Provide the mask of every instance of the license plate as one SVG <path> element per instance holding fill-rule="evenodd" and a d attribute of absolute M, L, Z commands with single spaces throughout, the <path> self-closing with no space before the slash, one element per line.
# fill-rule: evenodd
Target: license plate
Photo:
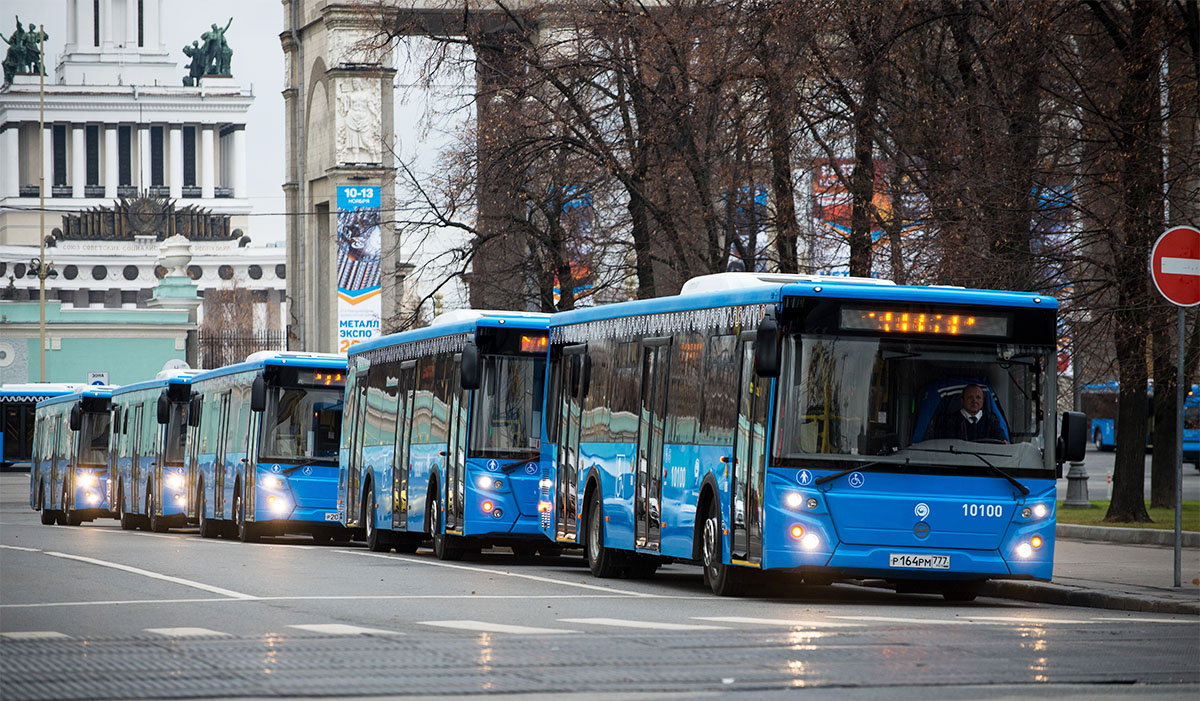
<path fill-rule="evenodd" d="M 338 512 L 327 512 L 325 515 L 325 521 L 333 522 L 334 521 L 338 521 Z"/>
<path fill-rule="evenodd" d="M 950 556 L 946 555 L 904 554 L 891 553 L 889 557 L 889 567 L 894 568 L 917 569 L 950 569 Z"/>

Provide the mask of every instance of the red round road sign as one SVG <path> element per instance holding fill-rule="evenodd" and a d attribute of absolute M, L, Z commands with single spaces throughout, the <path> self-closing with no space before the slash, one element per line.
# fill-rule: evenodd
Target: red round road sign
<path fill-rule="evenodd" d="M 1168 229 L 1153 245 L 1150 261 L 1150 270 L 1156 288 L 1167 300 L 1179 306 L 1189 307 L 1200 304 L 1200 230 L 1185 225 Z"/>

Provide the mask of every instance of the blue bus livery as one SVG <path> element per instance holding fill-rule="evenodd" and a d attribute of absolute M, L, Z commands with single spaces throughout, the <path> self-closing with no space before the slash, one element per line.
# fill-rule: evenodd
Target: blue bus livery
<path fill-rule="evenodd" d="M 1051 578 L 1053 563 L 1056 479 L 1064 457 L 1080 456 L 1087 439 L 1082 414 L 1066 413 L 1056 455 L 1054 365 L 1056 300 L 1029 293 L 897 286 L 886 281 L 727 272 L 695 279 L 678 296 L 561 312 L 552 321 L 545 456 L 554 457 L 541 491 L 544 533 L 560 544 L 581 543 L 595 576 L 649 576 L 665 560 L 699 561 L 710 589 L 721 595 L 738 593 L 752 570 L 786 570 L 818 583 L 841 577 L 884 578 L 900 589 L 939 589 L 948 599 L 969 600 L 985 578 Z M 960 423 L 969 415 L 990 421 L 993 434 L 969 439 Z"/>
<path fill-rule="evenodd" d="M 76 525 L 110 515 L 107 494 L 109 455 L 111 387 L 94 386 L 72 393 L 46 399 L 37 404 L 32 462 L 30 474 L 30 507 L 40 511 L 42 524 Z"/>
<path fill-rule="evenodd" d="M 185 463 L 185 447 L 191 378 L 198 370 L 169 370 L 160 372 L 154 380 L 122 386 L 112 392 L 112 433 L 110 459 L 109 501 L 123 529 L 143 528 L 158 532 L 187 525 L 194 512 L 189 503 L 195 481 L 195 471 Z"/>
<path fill-rule="evenodd" d="M 346 419 L 340 455 L 339 506 L 345 526 L 362 529 L 371 550 L 413 552 L 425 538 L 432 538 L 434 553 L 441 559 L 458 559 L 464 552 L 490 544 L 510 545 L 517 554 L 557 551 L 540 536 L 537 492 L 542 475 L 541 436 L 548 314 L 465 310 L 440 315 L 430 327 L 387 336 L 350 348 Z"/>
<path fill-rule="evenodd" d="M 33 450 L 36 403 L 43 400 L 78 391 L 87 385 L 64 383 L 11 383 L 0 385 L 0 419 L 4 423 L 0 435 L 0 469 L 23 469 L 30 467 Z"/>
<path fill-rule="evenodd" d="M 1082 388 L 1080 400 L 1082 410 L 1089 418 L 1091 440 L 1098 450 L 1116 450 L 1117 401 L 1120 383 L 1112 382 L 1087 385 Z M 1181 450 L 1184 462 L 1190 462 L 1200 470 L 1200 385 L 1192 385 L 1185 394 L 1184 407 L 1184 421 Z M 1148 419 L 1146 449 L 1152 448 L 1154 427 L 1153 384 L 1147 388 L 1147 411 Z"/>
<path fill-rule="evenodd" d="M 192 378 L 186 456 L 197 478 L 193 498 L 201 535 L 209 538 L 224 534 L 249 543 L 264 535 L 307 533 L 320 542 L 344 535 L 336 520 L 337 451 L 341 429 L 346 359 L 330 354 L 263 351 L 252 354 L 242 363 L 204 372 Z"/>

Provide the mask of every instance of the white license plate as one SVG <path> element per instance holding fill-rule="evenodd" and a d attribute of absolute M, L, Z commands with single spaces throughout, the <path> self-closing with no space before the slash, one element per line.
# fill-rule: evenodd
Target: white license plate
<path fill-rule="evenodd" d="M 891 553 L 889 557 L 889 567 L 894 568 L 917 569 L 950 569 L 950 555 L 938 555 Z"/>
<path fill-rule="evenodd" d="M 325 515 L 325 521 L 329 521 L 331 522 L 339 520 L 337 512 L 327 512 Z"/>

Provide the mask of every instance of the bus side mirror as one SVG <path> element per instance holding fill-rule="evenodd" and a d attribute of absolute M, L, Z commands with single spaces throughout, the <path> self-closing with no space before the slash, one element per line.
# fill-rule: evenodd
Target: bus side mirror
<path fill-rule="evenodd" d="M 82 420 L 82 411 L 80 406 L 77 402 L 71 408 L 69 416 L 69 426 L 72 431 L 80 431 Z"/>
<path fill-rule="evenodd" d="M 1067 411 L 1063 413 L 1060 434 L 1058 440 L 1058 461 L 1060 465 L 1064 462 L 1078 462 L 1084 459 L 1087 441 L 1087 418 L 1082 412 Z"/>
<path fill-rule="evenodd" d="M 157 400 L 157 420 L 159 424 L 168 424 L 170 415 L 170 405 L 167 390 L 163 389 Z"/>
<path fill-rule="evenodd" d="M 479 364 L 479 351 L 477 345 L 470 340 L 463 348 L 460 361 L 460 386 L 466 390 L 478 390 L 481 382 Z"/>
<path fill-rule="evenodd" d="M 773 311 L 768 311 L 767 315 L 761 320 L 757 329 L 755 344 L 755 372 L 762 377 L 778 377 L 781 369 L 781 343 L 779 327 Z"/>
<path fill-rule="evenodd" d="M 264 411 L 266 407 L 266 392 L 265 379 L 261 373 L 254 378 L 251 389 L 250 407 L 252 411 L 259 412 Z"/>

